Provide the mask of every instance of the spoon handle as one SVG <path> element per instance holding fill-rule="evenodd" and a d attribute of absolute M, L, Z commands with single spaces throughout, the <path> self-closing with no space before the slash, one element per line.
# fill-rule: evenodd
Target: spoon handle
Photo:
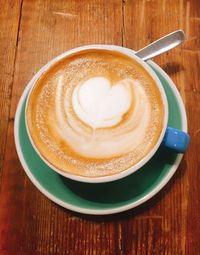
<path fill-rule="evenodd" d="M 185 39 L 185 35 L 183 31 L 181 30 L 177 30 L 159 39 L 136 52 L 135 55 L 143 59 L 144 61 L 154 57 L 167 51 L 177 46 L 182 43 Z"/>

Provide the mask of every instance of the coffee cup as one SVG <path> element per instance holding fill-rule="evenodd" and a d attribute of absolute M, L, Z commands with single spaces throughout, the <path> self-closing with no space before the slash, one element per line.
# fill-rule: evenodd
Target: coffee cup
<path fill-rule="evenodd" d="M 186 150 L 189 143 L 189 135 L 182 131 L 167 126 L 168 118 L 168 104 L 164 90 L 160 81 L 150 67 L 142 60 L 134 55 L 133 51 L 126 48 L 112 45 L 89 45 L 70 50 L 53 59 L 42 68 L 30 82 L 32 86 L 27 99 L 25 114 L 26 125 L 29 138 L 35 150 L 44 162 L 53 170 L 66 177 L 77 181 L 93 183 L 107 182 L 117 180 L 129 175 L 140 169 L 152 158 L 160 146 L 164 146 L 175 151 L 175 153 L 182 153 Z"/>

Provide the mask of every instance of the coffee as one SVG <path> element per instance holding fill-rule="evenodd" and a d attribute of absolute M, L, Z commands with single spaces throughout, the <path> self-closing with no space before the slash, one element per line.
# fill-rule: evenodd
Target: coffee
<path fill-rule="evenodd" d="M 163 128 L 164 114 L 164 106 L 160 92 L 154 80 L 144 67 L 135 60 L 125 55 L 115 51 L 96 49 L 91 49 L 78 52 L 65 57 L 54 64 L 46 71 L 42 75 L 36 82 L 29 96 L 26 111 L 26 118 L 28 130 L 31 138 L 35 146 L 44 159 L 57 169 L 75 175 L 89 177 L 98 177 L 112 175 L 123 171 L 133 166 L 145 157 L 157 143 Z"/>

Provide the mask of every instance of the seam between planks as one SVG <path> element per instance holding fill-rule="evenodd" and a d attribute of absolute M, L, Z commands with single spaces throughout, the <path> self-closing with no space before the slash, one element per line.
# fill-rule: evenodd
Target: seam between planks
<path fill-rule="evenodd" d="M 121 9 L 122 15 L 121 19 L 122 19 L 121 35 L 121 46 L 124 46 L 125 41 L 124 43 L 125 28 L 125 4 L 126 4 L 125 0 L 122 0 L 122 5 Z"/>

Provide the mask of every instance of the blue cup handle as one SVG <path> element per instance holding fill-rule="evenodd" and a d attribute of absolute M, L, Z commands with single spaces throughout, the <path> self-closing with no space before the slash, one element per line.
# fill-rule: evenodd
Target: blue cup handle
<path fill-rule="evenodd" d="M 162 143 L 162 145 L 175 151 L 179 153 L 181 153 L 185 152 L 189 144 L 190 138 L 190 136 L 186 133 L 182 131 L 171 127 L 167 127 Z"/>

